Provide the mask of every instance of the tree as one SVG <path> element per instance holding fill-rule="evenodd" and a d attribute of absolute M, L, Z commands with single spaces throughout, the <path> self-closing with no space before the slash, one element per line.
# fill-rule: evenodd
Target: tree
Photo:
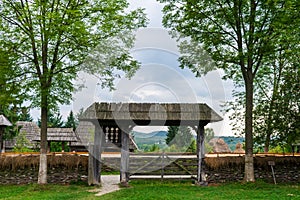
<path fill-rule="evenodd" d="M 24 115 L 28 110 L 28 108 L 22 105 L 27 95 L 27 90 L 24 89 L 23 84 L 23 78 L 19 76 L 23 72 L 13 65 L 11 57 L 14 54 L 6 50 L 4 46 L 0 46 L 0 75 L 1 73 L 0 80 L 0 114 L 4 115 L 14 125 L 18 121 L 24 119 Z M 17 132 L 13 128 L 13 126 L 4 128 L 4 134 L 0 138 L 0 153 L 2 149 L 3 140 L 11 138 L 15 136 Z"/>
<path fill-rule="evenodd" d="M 280 143 L 290 146 L 292 141 L 300 135 L 297 132 L 297 123 L 299 116 L 299 94 L 298 90 L 299 86 L 299 63 L 300 52 L 298 47 L 299 41 L 299 26 L 288 28 L 283 30 L 279 27 L 273 27 L 278 29 L 284 37 L 275 37 L 270 43 L 275 44 L 276 50 L 270 53 L 265 59 L 265 64 L 258 70 L 254 84 L 254 111 L 253 115 L 254 131 L 254 144 L 259 146 L 262 150 L 264 146 L 264 151 L 268 152 L 269 148 L 276 147 Z M 243 120 L 241 117 L 244 111 L 243 106 L 243 100 L 245 97 L 245 93 L 237 91 L 235 94 L 235 99 L 231 102 L 228 103 L 230 110 L 235 113 L 231 117 L 234 121 L 233 125 L 237 134 L 241 134 L 244 130 L 238 126 Z M 295 17 L 294 21 L 297 20 L 299 25 L 299 17 Z M 293 14 L 293 9 L 289 11 Z"/>
<path fill-rule="evenodd" d="M 131 74 L 139 65 L 128 55 L 129 47 L 133 45 L 129 32 L 145 24 L 145 18 L 141 9 L 129 12 L 125 12 L 129 4 L 124 0 L 89 1 L 61 0 L 63 1 L 53 0 L 48 1 L 42 0 L 22 1 L 2 0 L 0 7 L 0 20 L 1 24 L 0 29 L 1 34 L 0 39 L 0 44 L 6 46 L 7 50 L 14 52 L 14 65 L 19 67 L 26 76 L 26 88 L 31 89 L 32 93 L 31 100 L 33 104 L 41 109 L 41 136 L 40 163 L 38 179 L 38 184 L 43 184 L 47 183 L 47 121 L 48 111 L 56 107 L 58 103 L 62 104 L 69 103 L 74 89 L 73 81 L 76 77 L 81 65 L 89 53 L 100 44 L 108 41 L 117 36 L 124 34 L 116 43 L 112 44 L 113 47 L 120 46 L 119 52 L 123 52 L 112 59 L 109 52 L 108 57 L 112 61 L 103 65 L 89 66 L 85 65 L 83 69 L 90 73 L 100 74 L 104 77 L 103 81 L 110 84 L 114 78 L 116 69 L 122 70 Z M 120 41 L 129 43 L 122 46 Z"/>
<path fill-rule="evenodd" d="M 181 42 L 181 48 L 182 55 L 180 61 L 182 67 L 189 67 L 198 76 L 206 73 L 214 68 L 210 61 L 207 63 L 207 56 L 203 50 L 207 51 L 214 62 L 215 66 L 224 70 L 226 75 L 225 78 L 232 78 L 243 85 L 245 90 L 245 99 L 242 101 L 245 106 L 245 124 L 244 124 L 246 148 L 245 161 L 245 181 L 254 181 L 253 154 L 253 102 L 254 82 L 257 72 L 265 63 L 266 59 L 270 53 L 276 51 L 276 45 L 278 41 L 274 44 L 269 42 L 279 37 L 285 38 L 283 30 L 287 29 L 287 24 L 282 20 L 291 20 L 289 26 L 294 27 L 297 25 L 287 10 L 298 9 L 296 0 L 282 1 L 248 0 L 231 1 L 221 0 L 206 0 L 202 1 L 184 0 L 177 1 L 169 0 L 158 0 L 166 5 L 163 8 L 164 15 L 163 22 L 164 26 L 172 29 L 179 38 L 189 37 Z M 275 28 L 280 26 L 280 29 Z"/>
<path fill-rule="evenodd" d="M 18 134 L 16 138 L 16 143 L 13 149 L 14 152 L 32 152 L 31 147 L 32 149 L 32 146 L 30 142 L 26 137 L 26 132 L 22 132 L 18 133 Z"/>
<path fill-rule="evenodd" d="M 205 142 L 207 143 L 212 139 L 214 138 L 215 134 L 213 129 L 211 128 L 205 128 Z"/>
<path fill-rule="evenodd" d="M 194 137 L 193 136 L 189 127 L 187 126 L 169 126 L 167 135 L 166 142 L 169 146 L 175 145 L 180 151 L 188 149 L 191 145 Z M 192 150 L 192 147 L 191 148 Z"/>
<path fill-rule="evenodd" d="M 73 111 L 70 111 L 69 116 L 68 114 L 67 120 L 64 126 L 64 127 L 69 128 L 73 128 L 73 132 L 74 131 L 76 130 L 77 122 L 74 116 Z"/>
<path fill-rule="evenodd" d="M 59 128 L 63 127 L 64 121 L 63 123 L 62 116 L 58 110 L 57 112 L 53 113 L 55 112 L 48 112 L 47 121 L 48 128 Z M 41 123 L 42 123 L 40 119 L 38 119 L 38 126 L 41 127 Z"/>
<path fill-rule="evenodd" d="M 166 144 L 169 145 L 176 135 L 179 129 L 179 127 L 177 126 L 169 126 L 168 129 L 166 140 Z"/>

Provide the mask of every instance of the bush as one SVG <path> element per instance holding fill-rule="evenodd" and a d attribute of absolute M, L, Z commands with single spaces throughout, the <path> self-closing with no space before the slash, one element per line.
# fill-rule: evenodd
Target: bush
<path fill-rule="evenodd" d="M 30 142 L 26 137 L 26 132 L 21 132 L 16 138 L 16 143 L 13 149 L 14 152 L 33 152 L 32 147 Z"/>

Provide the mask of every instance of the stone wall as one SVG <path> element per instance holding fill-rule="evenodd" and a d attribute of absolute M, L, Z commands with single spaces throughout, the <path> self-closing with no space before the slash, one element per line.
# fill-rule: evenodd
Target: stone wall
<path fill-rule="evenodd" d="M 274 182 L 272 172 L 271 166 L 269 165 L 269 161 L 273 162 L 274 166 L 273 166 L 275 177 L 277 183 L 300 183 L 300 157 L 288 156 L 285 157 L 283 156 L 278 157 L 274 156 L 266 156 L 262 157 L 256 156 L 258 157 L 254 157 L 254 171 L 256 180 L 260 179 L 266 182 L 272 183 Z M 209 162 L 207 162 L 206 169 L 208 181 L 211 183 L 217 183 L 237 181 L 242 181 L 244 174 L 244 156 L 238 157 L 223 157 L 215 158 L 211 159 L 220 164 L 218 167 L 213 167 L 209 166 Z"/>
<path fill-rule="evenodd" d="M 284 157 L 268 156 L 263 157 L 254 157 L 255 171 L 255 178 L 263 180 L 267 182 L 273 183 L 273 179 L 271 167 L 268 163 L 270 161 L 274 161 L 275 166 L 273 166 L 277 183 L 300 183 L 300 156 L 288 156 Z M 48 183 L 56 183 L 67 184 L 73 181 L 82 181 L 87 182 L 87 169 L 88 157 L 86 156 L 70 155 L 48 155 Z M 28 155 L 24 156 L 20 155 L 18 156 L 9 156 L 11 157 L 0 156 L 0 184 L 19 184 L 36 183 L 37 181 L 38 167 L 38 155 Z M 223 157 L 205 158 L 205 170 L 207 177 L 209 183 L 219 183 L 241 181 L 243 180 L 244 166 L 244 156 L 238 156 L 236 157 Z M 103 166 L 103 171 L 109 171 L 118 170 L 120 158 L 105 158 L 102 162 L 108 165 Z M 191 165 L 196 165 L 195 160 L 197 160 L 188 158 Z"/>

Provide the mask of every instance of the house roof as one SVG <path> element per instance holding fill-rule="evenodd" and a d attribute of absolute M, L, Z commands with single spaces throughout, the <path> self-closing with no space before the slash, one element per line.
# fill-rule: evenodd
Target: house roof
<path fill-rule="evenodd" d="M 78 140 L 76 135 L 72 128 L 48 128 L 47 131 L 47 140 L 50 141 L 58 141 L 75 142 Z M 26 136 L 26 137 L 32 144 L 36 144 L 37 141 L 40 141 L 40 129 L 35 122 L 19 121 L 15 124 L 20 128 L 19 132 L 21 133 L 24 132 Z M 12 148 L 15 146 L 16 142 L 16 136 L 15 138 L 8 140 L 5 141 L 5 147 L 8 148 Z"/>
<path fill-rule="evenodd" d="M 197 125 L 201 122 L 206 123 L 220 121 L 224 119 L 219 115 L 207 105 L 202 103 L 109 103 L 103 102 L 97 103 L 97 102 L 93 104 L 85 111 L 81 120 L 90 121 L 97 119 L 101 125 L 111 124 L 127 123 L 125 124 L 131 123 L 135 125 L 147 125 L 151 123 L 151 125 L 163 125 L 167 126 L 172 125 Z"/>
<path fill-rule="evenodd" d="M 12 126 L 11 122 L 3 115 L 0 115 L 0 126 Z"/>
<path fill-rule="evenodd" d="M 35 137 L 40 134 L 40 130 L 36 123 L 35 122 L 19 121 L 16 123 L 17 127 L 20 127 L 19 133 L 25 133 L 26 138 L 33 144 L 37 143 L 34 140 Z M 16 142 L 16 136 L 15 138 L 7 140 L 5 140 L 5 147 L 8 148 L 13 148 L 15 146 Z"/>
<path fill-rule="evenodd" d="M 29 141 L 33 141 L 36 136 L 40 134 L 40 129 L 36 123 L 35 122 L 19 121 L 15 124 L 19 127 L 21 127 L 19 131 L 20 133 L 24 132 L 26 133 L 26 137 Z"/>
<path fill-rule="evenodd" d="M 57 141 L 55 142 L 61 141 L 72 142 L 76 142 L 77 140 L 77 138 L 72 128 L 47 128 L 47 141 Z M 40 141 L 40 134 L 39 134 L 35 136 L 33 140 L 36 141 Z"/>

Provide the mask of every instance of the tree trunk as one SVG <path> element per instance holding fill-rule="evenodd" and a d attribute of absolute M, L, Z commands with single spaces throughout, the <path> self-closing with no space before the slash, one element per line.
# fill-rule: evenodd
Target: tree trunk
<path fill-rule="evenodd" d="M 38 184 L 47 184 L 47 151 L 48 147 L 47 138 L 47 112 L 48 114 L 47 96 L 48 95 L 43 92 L 42 91 L 41 98 L 41 130 L 40 153 L 39 173 L 38 176 Z"/>
<path fill-rule="evenodd" d="M 251 72 L 247 72 L 247 78 L 245 79 L 246 95 L 246 103 L 245 124 L 245 143 L 246 147 L 245 160 L 245 173 L 244 180 L 247 182 L 254 182 L 255 180 L 254 175 L 253 154 L 253 123 L 252 125 L 253 117 L 253 77 Z"/>

